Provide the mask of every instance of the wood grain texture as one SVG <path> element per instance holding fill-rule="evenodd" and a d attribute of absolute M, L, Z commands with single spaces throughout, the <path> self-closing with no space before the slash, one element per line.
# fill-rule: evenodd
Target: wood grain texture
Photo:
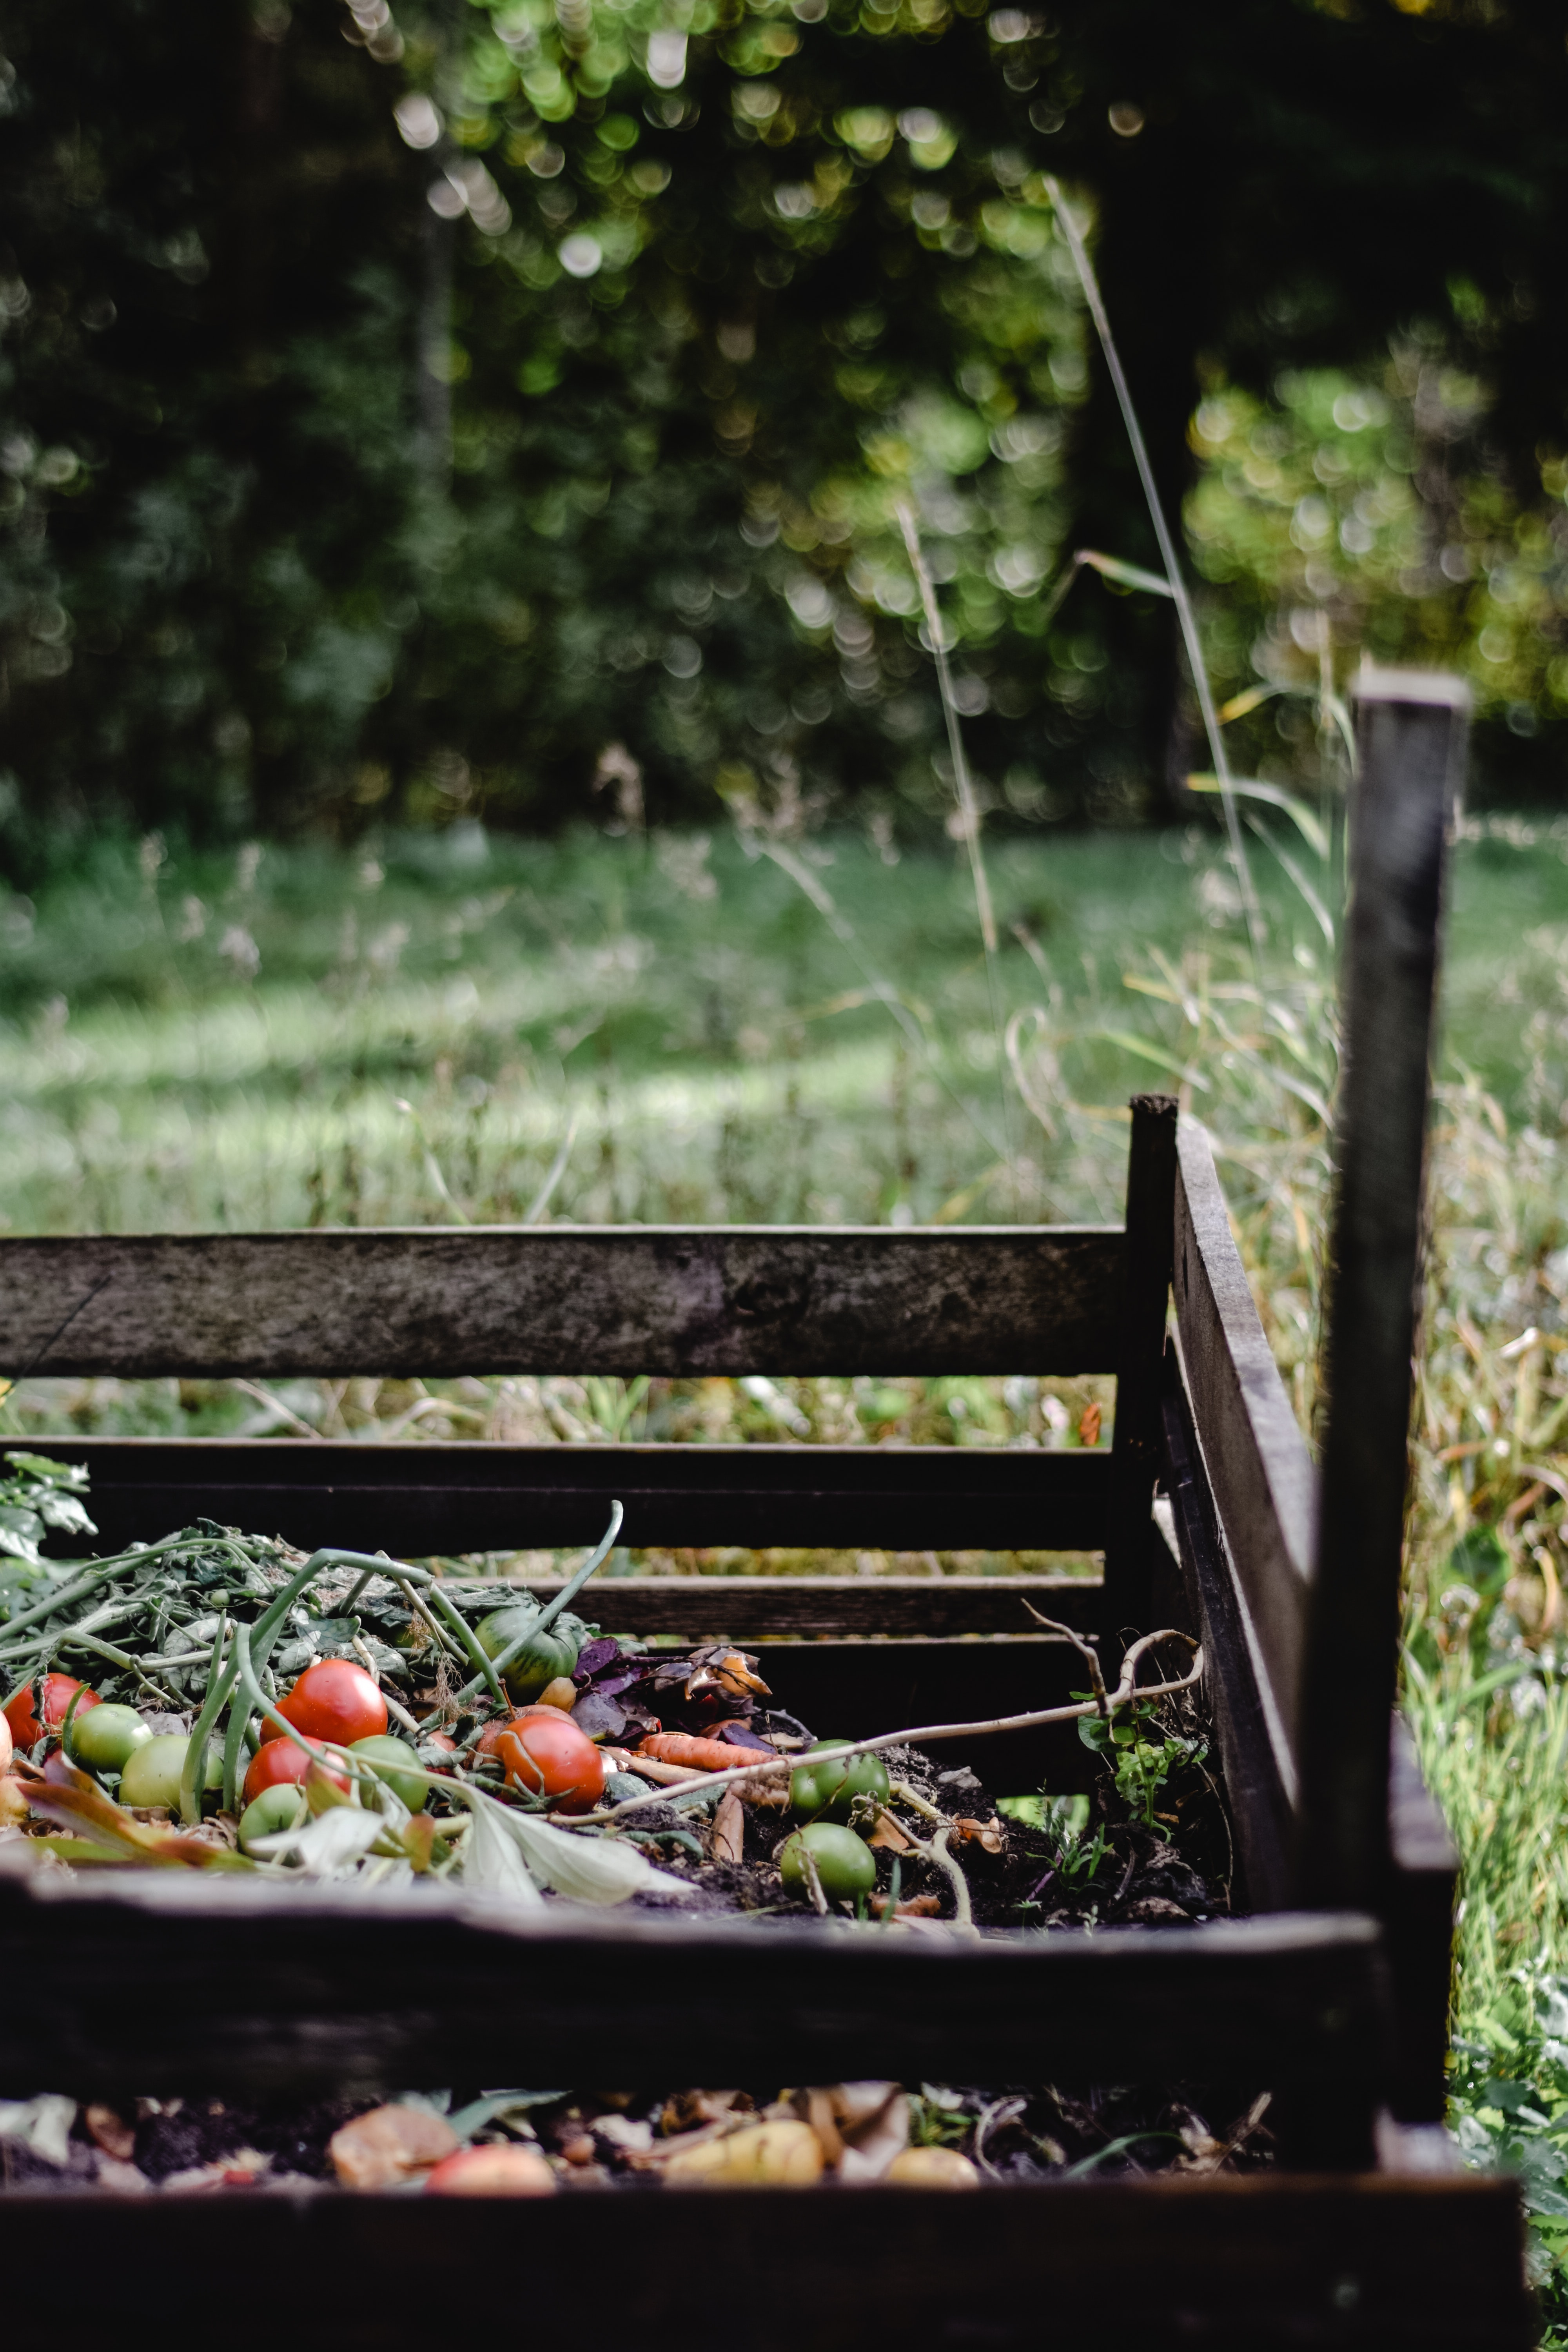
<path fill-rule="evenodd" d="M 1173 1292 L 1180 1357 L 1206 1477 L 1228 1554 L 1238 1581 L 1274 1707 L 1293 1756 L 1315 1525 L 1314 1477 L 1307 1448 L 1268 1346 L 1235 1245 L 1208 1138 L 1198 1123 L 1184 1118 L 1179 1126 Z"/>
<path fill-rule="evenodd" d="M 1293 1821 L 1288 1782 L 1289 1761 L 1280 1727 L 1267 1706 L 1239 1593 L 1223 1545 L 1187 1400 L 1172 1357 L 1168 1360 L 1163 1410 L 1165 1449 L 1163 1476 L 1193 1614 L 1204 1644 L 1217 1746 L 1244 1882 L 1234 1898 L 1254 1911 L 1284 1907 L 1291 1892 Z"/>
<path fill-rule="evenodd" d="M 621 1539 L 631 1547 L 872 1547 L 895 1550 L 1094 1549 L 1103 1541 L 1110 1451 L 957 1447 L 645 1444 L 512 1446 L 482 1443 L 376 1444 L 276 1441 L 79 1439 L 68 1433 L 37 1444 L 89 1469 L 100 1552 L 159 1535 L 205 1515 L 249 1530 L 281 1534 L 303 1547 L 384 1548 L 406 1558 L 596 1542 L 614 1498 L 626 1510 Z"/>
<path fill-rule="evenodd" d="M 635 1374 L 1077 1373 L 1115 1370 L 1123 1242 L 1119 1228 L 559 1227 L 5 1240 L 0 1243 L 0 1320 L 7 1370 L 121 1376 L 447 1375 L 522 1372 Z"/>
<path fill-rule="evenodd" d="M 1393 2020 L 1395 2041 L 1389 2099 L 1391 2113 L 1403 2123 L 1440 2124 L 1446 2116 L 1452 1929 L 1458 1888 L 1458 1857 L 1441 1814 L 1423 1780 L 1413 1740 L 1405 1724 L 1395 1717 L 1392 1736 L 1388 1818 L 1392 1873 L 1382 1906 L 1393 1989 Z"/>
<path fill-rule="evenodd" d="M 1354 2085 L 1375 2081 L 1382 2064 L 1384 1969 L 1377 1927 L 1347 1915 L 985 1938 L 854 1935 L 825 1926 L 672 1916 L 626 1906 L 598 1915 L 552 1904 L 542 1914 L 428 1887 L 405 1892 L 326 1885 L 287 1889 L 147 1872 L 55 1889 L 47 1879 L 0 1881 L 0 1967 L 29 1994 L 0 2016 L 0 2091 L 69 2088 L 92 2095 L 385 2091 L 410 2083 L 581 2082 L 586 2063 L 605 2082 L 822 2083 L 862 2076 L 985 2083 L 1200 2079 Z M 114 1998 L 104 1999 L 105 1953 L 113 1953 Z"/>
<path fill-rule="evenodd" d="M 253 2283 L 288 2282 L 282 2333 L 303 2352 L 379 2352 L 449 2308 L 455 2282 L 527 2279 L 527 2335 L 543 2343 L 583 2339 L 597 2309 L 632 2309 L 640 2352 L 690 2352 L 694 2248 L 707 2273 L 745 2294 L 745 2342 L 755 2352 L 859 2352 L 884 2341 L 953 2352 L 1038 2352 L 1043 2344 L 1094 2346 L 1096 2352 L 1142 2352 L 1175 2344 L 1208 2352 L 1526 2352 L 1535 2337 L 1524 2287 L 1522 2227 L 1516 2185 L 1500 2179 L 1225 2178 L 984 2188 L 956 2201 L 944 2192 L 865 2187 L 850 2194 L 687 2190 L 605 2200 L 589 2192 L 542 2201 L 230 2196 L 176 2202 L 166 2214 L 179 2253 L 157 2272 L 158 2331 L 173 2344 L 203 2342 L 218 2310 L 226 2352 L 276 2352 L 279 2299 Z M 19 2341 L 55 2340 L 62 2281 L 79 2273 L 84 2244 L 102 2277 L 137 2280 L 147 2264 L 148 2209 L 132 2199 L 0 2197 L 0 2254 L 8 2273 L 7 2311 Z"/>
<path fill-rule="evenodd" d="M 1174 1097 L 1151 1095 L 1132 1097 L 1126 1205 L 1126 1263 L 1119 1351 L 1111 1488 L 1106 1540 L 1105 1571 L 1108 1606 L 1120 1628 L 1145 1631 L 1151 1621 L 1151 1508 L 1162 1455 L 1162 1370 L 1172 1273 L 1178 1105 Z"/>
<path fill-rule="evenodd" d="M 1098 1579 L 1020 1577 L 618 1577 L 592 1583 L 578 1606 L 613 1631 L 641 1636 L 658 1634 L 738 1640 L 932 1640 L 966 1635 L 1006 1635 L 1052 1640 L 1039 1632 L 1026 1604 L 1082 1633 L 1100 1633 L 1104 1620 L 1104 1590 Z M 528 1591 L 546 1599 L 561 1589 L 560 1580 L 530 1580 L 504 1591 Z M 445 1587 L 460 1599 L 496 1590 L 452 1579 Z"/>
<path fill-rule="evenodd" d="M 1464 688 L 1450 679 L 1447 702 L 1398 678 L 1360 682 L 1362 754 L 1351 819 L 1351 890 L 1342 967 L 1342 1045 L 1334 1142 L 1335 1199 L 1331 1234 L 1321 1525 L 1304 1662 L 1300 1729 L 1303 1894 L 1309 1899 L 1375 1903 L 1389 1868 L 1386 1801 L 1390 1727 L 1395 1685 L 1412 1383 L 1422 1259 L 1427 1109 L 1447 855 L 1465 749 Z"/>

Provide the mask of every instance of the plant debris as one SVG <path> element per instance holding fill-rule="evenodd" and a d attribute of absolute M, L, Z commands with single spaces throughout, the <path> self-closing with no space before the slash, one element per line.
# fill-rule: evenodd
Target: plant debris
<path fill-rule="evenodd" d="M 1144 2094 L 1113 2091 L 1075 2097 L 1054 2086 L 984 2088 L 869 2081 L 766 2093 L 730 2089 L 584 2095 L 563 2091 L 408 2092 L 393 2100 L 253 2106 L 215 2100 L 136 2100 L 131 2112 L 52 2095 L 0 2105 L 0 2186 L 5 2190 L 148 2194 L 398 2192 L 507 2194 L 750 2187 L 847 2189 L 871 2185 L 971 2188 L 989 2182 L 1037 2185 L 1079 2179 L 1258 2170 L 1273 2161 L 1267 2094 L 1240 2105 L 1235 2094 Z M 459 2157 L 527 2150 L 528 2163 L 457 2164 Z"/>
<path fill-rule="evenodd" d="M 0 1665 L 11 1687 L 4 1719 L 17 1746 L 0 1784 L 0 1867 L 148 1867 L 262 1872 L 276 1878 L 461 1885 L 517 1903 L 648 1904 L 766 1919 L 814 1914 L 873 1929 L 942 1933 L 1201 1919 L 1228 1907 L 1228 1833 L 1206 1756 L 1196 1684 L 1202 1668 L 1149 1686 L 1139 1662 L 1181 1636 L 1150 1635 L 1128 1651 L 1117 1691 L 1108 1693 L 1093 1647 L 1079 1641 L 1092 1687 L 1064 1710 L 1106 1766 L 1091 1800 L 994 1799 L 969 1767 L 942 1764 L 942 1737 L 990 1726 L 926 1727 L 932 1750 L 901 1737 L 830 1745 L 778 1706 L 755 1656 L 722 1641 L 676 1651 L 613 1639 L 569 1611 L 616 1538 L 621 1508 L 578 1573 L 548 1603 L 514 1591 L 499 1609 L 494 1582 L 437 1576 L 379 1554 L 298 1550 L 206 1521 L 108 1559 L 51 1562 L 40 1549 L 49 1533 L 91 1535 L 84 1473 L 31 1454 L 10 1454 L 0 1490 Z"/>

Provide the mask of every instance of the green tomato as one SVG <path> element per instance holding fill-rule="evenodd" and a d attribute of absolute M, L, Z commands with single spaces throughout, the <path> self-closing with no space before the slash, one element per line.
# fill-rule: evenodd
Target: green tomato
<path fill-rule="evenodd" d="M 502 1673 L 503 1683 L 514 1702 L 521 1704 L 536 1697 L 557 1677 L 571 1677 L 576 1669 L 580 1643 L 563 1619 L 542 1632 L 534 1630 L 539 1612 L 533 1602 L 519 1602 L 491 1612 L 475 1628 L 478 1640 L 488 1656 L 495 1660 L 521 1634 L 530 1637 Z"/>
<path fill-rule="evenodd" d="M 790 1789 L 791 1804 L 795 1811 L 809 1819 L 848 1822 L 856 1799 L 873 1799 L 885 1803 L 890 1793 L 889 1777 L 879 1755 L 865 1755 L 845 1760 L 826 1762 L 814 1767 L 808 1760 L 792 1772 Z M 841 1744 L 837 1740 L 818 1740 L 806 1756 Z M 869 1827 L 869 1809 L 865 1807 L 862 1812 Z"/>
<path fill-rule="evenodd" d="M 427 1790 L 421 1772 L 400 1770 L 399 1766 L 417 1766 L 418 1758 L 408 1742 L 391 1734 L 371 1735 L 351 1743 L 350 1753 L 359 1757 L 413 1814 L 424 1808 Z"/>
<path fill-rule="evenodd" d="M 93 1709 L 79 1710 L 71 1727 L 68 1748 L 73 1760 L 93 1771 L 123 1771 L 132 1754 L 153 1739 L 151 1728 L 133 1706 L 121 1704 L 103 1704 Z"/>
<path fill-rule="evenodd" d="M 189 1742 L 183 1735 L 156 1735 L 133 1748 L 123 1769 L 119 1794 L 121 1802 L 129 1807 L 166 1807 L 175 1811 L 179 1809 L 181 1780 Z M 221 1743 L 208 1740 L 205 1788 L 209 1791 L 220 1790 L 223 1779 Z"/>
<path fill-rule="evenodd" d="M 238 1842 L 243 1852 L 251 1853 L 253 1841 L 260 1837 L 279 1833 L 294 1828 L 301 1817 L 303 1790 L 300 1783 L 280 1783 L 266 1789 L 245 1809 L 238 1824 Z"/>
<path fill-rule="evenodd" d="M 810 1853 L 823 1892 L 829 1901 L 852 1900 L 869 1894 L 876 1885 L 877 1869 L 874 1855 L 854 1831 L 836 1823 L 818 1822 L 795 1832 L 785 1843 L 780 1858 L 781 1877 L 785 1887 L 810 1894 L 804 1855 Z"/>

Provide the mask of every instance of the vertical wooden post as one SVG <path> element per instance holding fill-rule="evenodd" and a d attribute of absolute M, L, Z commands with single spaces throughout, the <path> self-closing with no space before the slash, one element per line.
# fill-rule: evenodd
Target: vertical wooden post
<path fill-rule="evenodd" d="M 1173 1097 L 1140 1096 L 1131 1098 L 1131 1123 L 1125 1216 L 1126 1258 L 1105 1562 L 1106 1633 L 1148 1631 L 1151 1578 L 1152 1503 L 1162 1456 L 1162 1370 L 1173 1246 L 1178 1105 Z"/>
<path fill-rule="evenodd" d="M 1360 683 L 1362 773 L 1352 811 L 1351 898 L 1342 960 L 1342 1066 L 1335 1128 L 1336 1196 L 1331 1237 L 1330 1315 L 1322 1361 L 1327 1403 L 1315 1579 L 1310 1600 L 1300 1714 L 1300 1893 L 1305 1905 L 1376 1908 L 1388 1882 L 1390 1733 L 1395 1690 L 1408 1439 L 1422 1250 L 1427 1101 L 1446 861 L 1465 744 L 1469 693 L 1462 681 L 1438 674 L 1365 671 Z"/>

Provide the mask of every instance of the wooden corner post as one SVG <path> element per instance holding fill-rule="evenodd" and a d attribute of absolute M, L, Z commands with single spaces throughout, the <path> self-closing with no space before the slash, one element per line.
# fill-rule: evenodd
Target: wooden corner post
<path fill-rule="evenodd" d="M 1162 1458 L 1163 1361 L 1173 1246 L 1178 1105 L 1175 1097 L 1149 1095 L 1132 1097 L 1127 1196 L 1123 1301 L 1118 1361 L 1111 1483 L 1105 1553 L 1106 1633 L 1150 1630 L 1152 1505 Z"/>
<path fill-rule="evenodd" d="M 1427 1108 L 1447 853 L 1463 766 L 1469 697 L 1463 681 L 1438 674 L 1365 670 L 1359 684 L 1361 772 L 1351 811 L 1350 898 L 1342 958 L 1342 1063 L 1335 1125 L 1335 1202 L 1331 1240 L 1329 1320 L 1322 1358 L 1326 1408 L 1315 1578 L 1310 1596 L 1300 1711 L 1300 1897 L 1308 1906 L 1376 1908 L 1388 1885 L 1390 1733 L 1395 1690 L 1410 1414 L 1423 1250 Z"/>

